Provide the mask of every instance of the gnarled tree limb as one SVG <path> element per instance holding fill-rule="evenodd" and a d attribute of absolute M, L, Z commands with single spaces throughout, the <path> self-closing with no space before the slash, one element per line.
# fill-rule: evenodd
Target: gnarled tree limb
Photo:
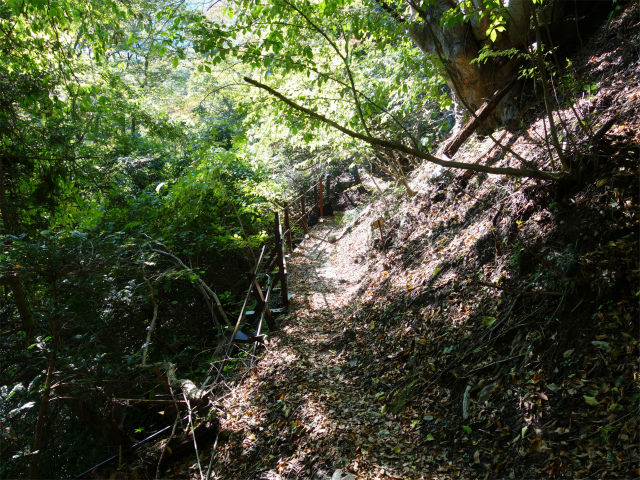
<path fill-rule="evenodd" d="M 362 134 L 349 129 L 310 109 L 296 103 L 272 88 L 245 76 L 244 81 L 256 87 L 264 90 L 290 107 L 339 131 L 349 136 L 363 141 L 371 145 L 399 151 L 447 168 L 456 168 L 481 172 L 490 174 L 507 175 L 557 181 L 565 177 L 565 172 L 551 172 L 529 169 L 520 169 L 508 167 L 491 167 L 483 165 L 444 160 L 426 152 L 398 143 Z"/>

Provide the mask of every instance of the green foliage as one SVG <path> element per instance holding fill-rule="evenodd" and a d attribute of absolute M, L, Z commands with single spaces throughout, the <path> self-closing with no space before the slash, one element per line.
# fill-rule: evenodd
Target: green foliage
<path fill-rule="evenodd" d="M 0 87 L 0 212 L 1 230 L 0 276 L 3 286 L 0 366 L 6 378 L 0 390 L 0 417 L 8 426 L 8 447 L 2 451 L 1 477 L 20 477 L 27 473 L 47 364 L 55 354 L 55 387 L 48 415 L 38 473 L 40 477 L 73 476 L 96 460 L 96 452 L 116 453 L 122 438 L 114 437 L 113 411 L 119 407 L 117 398 L 154 398 L 157 379 L 139 366 L 150 323 L 157 306 L 157 324 L 148 346 L 149 363 L 169 361 L 195 377 L 205 374 L 215 338 L 209 311 L 192 283 L 199 278 L 219 292 L 225 308 L 234 312 L 259 246 L 272 235 L 271 205 L 296 194 L 321 175 L 338 175 L 355 163 L 362 164 L 379 153 L 260 91 L 249 90 L 242 77 L 259 78 L 290 100 L 353 131 L 426 151 L 448 130 L 451 100 L 437 63 L 423 56 L 406 37 L 406 27 L 371 3 L 359 1 L 243 0 L 224 8 L 213 7 L 206 17 L 184 5 L 158 0 L 117 1 L 11 0 L 0 6 Z M 504 30 L 505 14 L 499 3 L 486 0 L 479 10 L 463 3 L 443 20 L 450 26 L 473 15 L 490 15 L 489 39 L 494 40 Z M 122 427 L 129 437 L 156 430 L 156 412 L 135 407 Z M 17 282 L 26 293 L 23 299 L 35 329 L 33 339 L 24 327 Z M 516 56 L 515 50 L 494 52 L 483 49 L 480 63 L 494 56 Z M 180 257 L 191 269 L 179 268 L 158 249 Z M 239 360 L 226 368 L 241 368 Z"/>
<path fill-rule="evenodd" d="M 267 5 L 252 1 L 237 2 L 230 21 L 226 11 L 193 22 L 194 49 L 205 58 L 201 71 L 219 74 L 234 69 L 239 77 L 248 70 L 269 80 L 271 85 L 291 100 L 317 113 L 333 119 L 353 130 L 409 143 L 417 147 L 429 145 L 436 136 L 432 132 L 443 124 L 435 114 L 443 105 L 448 106 L 442 80 L 433 69 L 432 65 L 407 41 L 397 41 L 402 29 L 378 9 L 355 2 L 323 2 L 319 5 L 281 0 Z M 266 95 L 252 95 L 245 120 L 250 127 L 248 140 L 262 161 L 286 165 L 291 156 L 310 159 L 314 157 L 327 158 L 353 157 L 355 151 L 363 149 L 360 142 L 347 139 L 324 124 L 300 113 L 281 103 L 275 103 Z M 305 160 L 298 164 L 300 171 L 308 171 L 309 162 Z M 331 155 L 326 155 L 326 146 L 330 146 Z M 326 168 L 329 163 L 315 160 Z"/>
<path fill-rule="evenodd" d="M 499 33 L 505 32 L 508 18 L 508 9 L 504 7 L 500 1 L 496 0 L 484 0 L 478 5 L 474 2 L 470 0 L 465 0 L 458 3 L 453 7 L 444 13 L 441 19 L 441 25 L 451 29 L 458 24 L 474 20 L 479 23 L 486 16 L 488 16 L 488 27 L 485 33 L 488 39 L 492 42 L 496 42 Z"/>
<path fill-rule="evenodd" d="M 43 2 L 35 1 L 4 3 L 0 8 L 0 48 L 8 54 L 0 65 L 0 141 L 1 229 L 0 277 L 3 282 L 0 367 L 3 372 L 0 413 L 8 441 L 3 443 L 0 476 L 10 478 L 25 476 L 32 458 L 33 436 L 49 358 L 55 354 L 55 388 L 45 418 L 38 477 L 71 477 L 117 451 L 122 438 L 115 438 L 110 412 L 118 406 L 113 397 L 146 397 L 156 384 L 154 376 L 138 368 L 155 301 L 158 306 L 158 324 L 149 348 L 149 362 L 172 361 L 185 371 L 203 374 L 203 367 L 192 366 L 193 355 L 215 340 L 210 317 L 188 274 L 151 250 L 166 249 L 198 265 L 197 274 L 214 288 L 229 292 L 224 305 L 233 308 L 243 274 L 253 262 L 250 249 L 256 249 L 271 230 L 266 204 L 256 185 L 269 190 L 270 179 L 261 165 L 229 151 L 242 129 L 233 96 L 226 96 L 227 111 L 216 116 L 218 101 L 198 103 L 192 60 L 184 36 L 167 28 L 167 20 L 180 13 L 171 4 L 140 2 L 125 7 L 116 2 Z M 125 430 L 131 435 L 142 432 L 140 423 L 155 431 L 156 413 L 135 408 L 129 410 Z M 24 329 L 11 277 L 22 287 L 35 330 L 33 339 Z M 181 62 L 177 69 L 169 68 L 175 56 Z M 193 108 L 201 120 L 193 125 Z"/>
<path fill-rule="evenodd" d="M 480 49 L 478 58 L 474 59 L 471 63 L 476 63 L 485 64 L 489 61 L 494 58 L 506 58 L 511 59 L 523 56 L 523 55 L 518 49 L 512 48 L 501 50 L 493 50 L 490 45 L 486 45 Z"/>

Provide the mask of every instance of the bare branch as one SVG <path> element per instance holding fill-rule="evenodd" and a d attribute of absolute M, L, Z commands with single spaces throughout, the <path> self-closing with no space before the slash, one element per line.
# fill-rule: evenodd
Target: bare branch
<path fill-rule="evenodd" d="M 512 175 L 522 177 L 553 180 L 559 180 L 565 176 L 565 172 L 551 172 L 528 169 L 520 169 L 508 167 L 496 167 L 445 160 L 437 157 L 428 152 L 423 152 L 417 149 L 406 146 L 402 144 L 362 134 L 349 129 L 308 108 L 299 105 L 267 85 L 261 83 L 244 76 L 244 81 L 267 92 L 280 100 L 290 107 L 335 129 L 351 137 L 365 142 L 371 145 L 399 151 L 447 168 L 456 168 L 500 175 Z"/>

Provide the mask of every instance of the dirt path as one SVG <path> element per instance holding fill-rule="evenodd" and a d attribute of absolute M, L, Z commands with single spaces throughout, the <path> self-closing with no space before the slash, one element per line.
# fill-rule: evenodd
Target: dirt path
<path fill-rule="evenodd" d="M 325 218 L 323 222 L 314 227 L 310 235 L 293 253 L 290 257 L 288 266 L 290 289 L 293 296 L 292 301 L 292 314 L 304 316 L 305 311 L 316 316 L 329 315 L 335 317 L 340 317 L 356 290 L 362 277 L 361 266 L 353 261 L 358 252 L 348 241 L 346 237 L 335 243 L 329 243 L 328 238 L 330 234 L 337 235 L 341 232 L 336 219 L 330 217 Z"/>
<path fill-rule="evenodd" d="M 292 296 L 290 312 L 282 322 L 283 328 L 272 339 L 268 351 L 245 382 L 232 392 L 220 409 L 228 414 L 222 421 L 222 427 L 231 431 L 230 440 L 218 454 L 216 473 L 220 478 L 303 479 L 323 480 L 331 477 L 337 469 L 345 469 L 362 478 L 411 478 L 416 476 L 415 458 L 404 449 L 415 440 L 418 414 L 391 415 L 379 406 L 377 387 L 363 377 L 363 359 L 367 355 L 358 346 L 359 329 L 349 325 L 350 304 L 357 293 L 366 266 L 361 260 L 364 250 L 362 242 L 347 236 L 333 245 L 324 239 L 340 230 L 333 219 L 325 219 L 288 258 L 289 281 Z"/>

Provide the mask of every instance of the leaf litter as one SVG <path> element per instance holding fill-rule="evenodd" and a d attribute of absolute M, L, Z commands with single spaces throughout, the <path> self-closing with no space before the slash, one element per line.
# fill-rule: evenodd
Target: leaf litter
<path fill-rule="evenodd" d="M 291 307 L 261 359 L 215 404 L 225 439 L 214 452 L 212 478 L 328 480 L 336 472 L 368 479 L 528 478 L 630 478 L 640 475 L 638 424 L 640 409 L 638 282 L 639 140 L 638 83 L 624 80 L 640 77 L 639 59 L 600 57 L 596 50 L 610 48 L 608 31 L 595 39 L 590 66 L 600 76 L 600 92 L 588 101 L 593 108 L 615 103 L 617 122 L 592 154 L 608 156 L 609 162 L 598 164 L 581 186 L 566 191 L 546 182 L 435 171 L 426 167 L 416 173 L 412 184 L 422 186 L 415 197 L 404 202 L 389 189 L 384 200 L 373 204 L 367 217 L 334 244 L 325 240 L 342 229 L 338 218 L 325 218 L 288 258 Z M 529 130 L 512 133 L 514 150 L 533 156 L 544 126 L 533 121 Z M 636 7 L 620 19 L 617 32 L 635 32 L 629 43 L 637 42 Z M 468 161 L 491 145 L 478 139 L 459 154 Z M 370 223 L 381 216 L 385 219 L 385 252 Z M 191 476 L 188 464 L 167 473 L 169 477 Z M 497 150 L 486 161 L 502 161 Z M 612 107 L 603 109 L 603 122 Z"/>

